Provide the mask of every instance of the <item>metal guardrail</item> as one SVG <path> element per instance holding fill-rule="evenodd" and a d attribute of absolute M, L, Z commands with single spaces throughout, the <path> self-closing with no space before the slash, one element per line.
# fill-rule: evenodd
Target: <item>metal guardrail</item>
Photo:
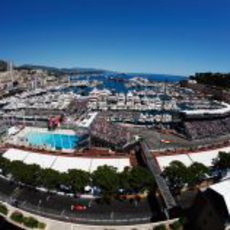
<path fill-rule="evenodd" d="M 145 142 L 141 142 L 141 147 L 143 151 L 147 165 L 150 171 L 151 171 L 155 178 L 157 184 L 162 196 L 165 203 L 167 209 L 169 209 L 173 208 L 177 206 L 176 202 L 171 193 L 166 182 L 162 176 L 161 177 L 161 172 L 148 147 L 146 143 Z"/>

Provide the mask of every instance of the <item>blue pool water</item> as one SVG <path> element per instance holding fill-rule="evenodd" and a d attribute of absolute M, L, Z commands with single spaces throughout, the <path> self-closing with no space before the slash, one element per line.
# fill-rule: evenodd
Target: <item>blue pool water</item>
<path fill-rule="evenodd" d="M 26 136 L 27 139 L 29 144 L 36 147 L 37 146 L 48 146 L 57 149 L 73 149 L 77 147 L 77 144 L 79 140 L 79 137 L 75 135 L 56 134 L 50 133 L 33 132 L 29 132 Z"/>

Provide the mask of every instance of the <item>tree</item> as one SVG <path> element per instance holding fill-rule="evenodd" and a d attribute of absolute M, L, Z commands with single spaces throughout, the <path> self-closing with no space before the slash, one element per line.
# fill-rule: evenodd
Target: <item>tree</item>
<path fill-rule="evenodd" d="M 53 189 L 58 187 L 59 183 L 60 173 L 52 169 L 43 169 L 43 171 L 42 169 L 38 175 L 38 183 L 49 189 Z"/>
<path fill-rule="evenodd" d="M 90 173 L 86 172 L 82 170 L 79 170 L 73 169 L 68 171 L 68 184 L 71 185 L 74 192 L 84 192 L 85 185 L 86 186 L 90 184 Z"/>
<path fill-rule="evenodd" d="M 120 188 L 125 190 L 126 191 L 130 190 L 130 188 L 131 190 L 129 181 L 130 173 L 130 168 L 128 167 L 126 167 L 123 171 L 119 173 L 119 184 Z"/>
<path fill-rule="evenodd" d="M 196 73 L 195 76 L 190 76 L 190 79 L 193 79 L 197 81 L 198 83 L 213 86 L 228 89 L 226 88 L 230 88 L 230 73 L 217 73 L 207 72 L 205 73 Z"/>
<path fill-rule="evenodd" d="M 187 181 L 190 186 L 193 186 L 200 182 L 204 179 L 206 174 L 209 174 L 209 169 L 204 165 L 200 163 L 196 162 L 195 162 L 190 166 L 188 168 L 188 172 Z"/>
<path fill-rule="evenodd" d="M 60 189 L 62 186 L 69 187 L 67 188 L 71 187 L 71 183 L 70 178 L 68 173 L 64 172 L 65 173 L 59 173 L 58 180 L 58 185 Z"/>
<path fill-rule="evenodd" d="M 3 174 L 5 175 L 9 173 L 10 169 L 9 167 L 11 163 L 9 160 L 1 156 L 0 157 L 0 169 L 1 169 Z"/>
<path fill-rule="evenodd" d="M 128 176 L 128 183 L 131 189 L 135 191 L 136 192 L 138 192 L 143 189 L 147 189 L 155 187 L 155 181 L 153 177 L 150 172 L 146 169 L 142 167 L 138 166 L 131 168 L 130 172 Z"/>
<path fill-rule="evenodd" d="M 179 161 L 172 161 L 168 167 L 166 167 L 163 173 L 167 180 L 171 189 L 174 190 L 180 190 L 186 184 L 188 175 L 188 171 L 186 166 L 182 163 Z"/>
<path fill-rule="evenodd" d="M 104 165 L 97 168 L 97 170 L 93 172 L 92 177 L 93 180 L 93 184 L 101 189 L 103 194 L 111 194 L 117 191 L 119 187 L 119 176 L 117 172 L 117 169 L 111 166 Z"/>
<path fill-rule="evenodd" d="M 27 165 L 20 161 L 14 161 L 9 165 L 10 171 L 10 172 L 15 180 L 19 182 L 26 183 L 24 184 L 32 185 L 36 186 L 38 181 L 37 180 L 37 175 L 40 171 L 41 170 L 39 166 L 34 164 L 32 165 Z"/>
<path fill-rule="evenodd" d="M 214 167 L 217 169 L 226 170 L 230 168 L 230 153 L 223 152 L 219 152 L 218 156 L 214 161 Z"/>
<path fill-rule="evenodd" d="M 19 161 L 13 161 L 10 165 L 10 171 L 14 179 L 15 180 L 19 182 L 20 182 L 24 183 L 29 182 L 31 181 L 31 177 L 27 172 L 27 168 L 24 164 L 23 162 Z"/>

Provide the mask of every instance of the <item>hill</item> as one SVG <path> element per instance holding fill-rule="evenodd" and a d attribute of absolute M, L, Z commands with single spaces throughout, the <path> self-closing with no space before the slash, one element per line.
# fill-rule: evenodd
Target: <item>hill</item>
<path fill-rule="evenodd" d="M 7 70 L 7 62 L 3 60 L 0 60 L 0 72 L 3 72 Z"/>
<path fill-rule="evenodd" d="M 28 70 L 33 70 L 40 69 L 48 72 L 51 73 L 59 75 L 68 74 L 68 75 L 85 74 L 98 74 L 106 72 L 105 70 L 96 69 L 92 68 L 59 68 L 47 66 L 39 65 L 24 65 L 16 67 L 16 69 L 21 70 L 25 69 Z"/>
<path fill-rule="evenodd" d="M 215 73 L 207 72 L 205 73 L 197 73 L 193 76 L 189 76 L 191 77 L 189 78 L 197 81 L 197 83 L 208 85 L 215 87 L 218 87 L 224 89 L 230 89 L 230 73 Z"/>

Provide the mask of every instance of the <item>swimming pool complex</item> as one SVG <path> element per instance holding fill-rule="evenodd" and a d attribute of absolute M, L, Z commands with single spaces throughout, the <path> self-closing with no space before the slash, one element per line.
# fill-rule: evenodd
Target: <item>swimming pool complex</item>
<path fill-rule="evenodd" d="M 71 150 L 76 148 L 79 140 L 79 137 L 76 135 L 59 134 L 51 133 L 36 132 L 32 131 L 33 132 L 28 132 L 26 135 L 27 140 L 30 145 L 37 147 L 41 146 L 45 146 L 49 147 L 54 148 L 57 150 L 66 149 Z"/>

